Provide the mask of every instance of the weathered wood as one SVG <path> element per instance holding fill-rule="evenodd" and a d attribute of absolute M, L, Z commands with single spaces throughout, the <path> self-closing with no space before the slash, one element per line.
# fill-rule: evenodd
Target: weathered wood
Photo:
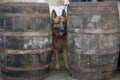
<path fill-rule="evenodd" d="M 112 76 L 112 74 L 115 70 L 117 66 L 118 61 L 119 49 L 119 32 L 120 34 L 119 20 L 117 7 L 117 3 L 102 3 L 104 2 L 96 3 L 88 3 L 90 2 L 84 3 L 71 3 L 68 10 L 68 37 L 67 35 L 68 43 L 67 41 L 68 52 L 69 70 L 73 77 L 77 78 L 81 80 L 110 80 Z"/>
<path fill-rule="evenodd" d="M 0 58 L 1 72 L 3 76 L 4 80 L 41 80 L 46 77 L 49 73 L 50 64 L 51 60 L 52 40 L 52 31 L 50 25 L 50 20 L 49 9 L 48 4 L 42 3 L 1 3 L 0 6 Z"/>
<path fill-rule="evenodd" d="M 102 0 L 108 2 L 110 1 L 111 2 L 119 2 L 120 0 Z"/>

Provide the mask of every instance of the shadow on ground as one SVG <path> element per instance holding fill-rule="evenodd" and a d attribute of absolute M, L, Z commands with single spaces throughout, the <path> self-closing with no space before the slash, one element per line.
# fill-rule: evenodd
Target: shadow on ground
<path fill-rule="evenodd" d="M 51 74 L 44 80 L 79 80 L 77 79 L 72 78 L 68 72 L 66 71 L 52 71 Z M 117 70 L 112 79 L 113 80 L 120 80 L 120 69 L 118 72 Z"/>

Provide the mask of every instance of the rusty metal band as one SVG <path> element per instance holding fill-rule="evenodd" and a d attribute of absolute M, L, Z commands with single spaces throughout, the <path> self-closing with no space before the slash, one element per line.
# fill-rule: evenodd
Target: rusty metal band
<path fill-rule="evenodd" d="M 77 7 L 75 6 L 80 7 L 117 7 L 117 2 L 101 2 L 97 3 L 97 2 L 92 3 L 88 2 L 84 2 L 80 3 L 81 2 L 77 3 L 79 2 L 71 2 L 69 6 L 70 7 Z"/>
<path fill-rule="evenodd" d="M 88 33 L 95 34 L 106 34 L 119 33 L 120 31 L 120 29 L 76 29 L 78 28 L 74 29 L 75 28 L 71 29 L 73 28 L 69 29 L 68 28 L 68 32 L 80 34 Z"/>
<path fill-rule="evenodd" d="M 31 74 L 31 76 L 27 78 L 21 77 L 12 77 L 2 74 L 1 74 L 3 78 L 3 79 L 8 80 L 33 80 L 34 75 L 33 77 Z M 50 74 L 48 72 L 47 74 L 41 75 L 40 74 L 37 78 L 36 76 L 35 79 L 43 80 L 45 78 Z"/>
<path fill-rule="evenodd" d="M 49 68 L 50 64 L 43 65 L 33 66 L 20 67 L 9 67 L 2 64 L 0 65 L 2 70 L 6 70 L 19 71 L 30 71 L 39 70 L 47 68 Z"/>
<path fill-rule="evenodd" d="M 31 18 L 36 17 L 44 17 L 44 18 L 48 17 L 48 19 L 50 15 L 48 14 L 50 13 L 44 13 L 44 14 L 36 12 L 32 13 L 28 13 L 30 14 L 26 13 L 8 13 L 0 14 L 0 16 L 5 17 L 3 16 L 8 17 L 27 17 Z"/>
<path fill-rule="evenodd" d="M 52 31 L 39 32 L 6 32 L 2 31 L 4 32 L 0 32 L 0 35 L 7 36 L 21 36 L 25 37 L 23 36 L 30 37 L 30 36 L 33 37 L 34 36 L 35 37 L 39 36 L 37 37 L 42 36 L 47 36 L 52 35 Z"/>
<path fill-rule="evenodd" d="M 6 7 L 13 6 L 18 7 L 16 6 L 26 7 L 30 7 L 28 6 L 35 7 L 40 7 L 41 9 L 41 7 L 45 8 L 45 7 L 49 8 L 49 5 L 46 3 L 36 3 L 26 2 L 28 3 L 20 2 L 7 2 L 5 3 L 0 3 L 0 7 Z"/>
<path fill-rule="evenodd" d="M 68 48 L 68 52 L 71 53 L 83 54 L 87 55 L 97 55 L 109 54 L 110 55 L 111 54 L 119 55 L 119 48 L 115 48 L 105 49 L 97 49 L 93 51 L 92 49 L 91 51 L 96 52 L 96 54 L 95 53 L 91 54 L 90 54 L 86 52 L 83 53 L 82 50 L 83 49 L 73 48 Z M 90 50 L 86 50 L 86 51 L 90 51 Z M 109 52 L 108 53 L 108 51 L 109 51 Z M 106 52 L 107 52 L 107 53 L 106 54 Z M 117 54 L 115 54 L 115 53 L 116 53 Z"/>
<path fill-rule="evenodd" d="M 15 50 L 5 49 L 0 51 L 2 54 L 44 54 L 48 52 L 52 51 L 52 48 L 48 48 L 44 49 L 34 50 Z"/>
<path fill-rule="evenodd" d="M 114 71 L 116 66 L 114 64 L 110 64 L 110 65 L 104 67 L 94 68 L 82 68 L 80 67 L 83 73 L 84 72 L 86 73 L 91 72 L 104 72 L 102 71 L 110 72 Z"/>
<path fill-rule="evenodd" d="M 68 15 L 72 16 L 73 14 L 73 16 L 76 15 L 117 15 L 118 17 L 119 13 L 117 9 L 115 10 L 83 10 L 85 9 L 80 10 L 74 9 L 70 9 L 70 11 L 68 11 Z"/>

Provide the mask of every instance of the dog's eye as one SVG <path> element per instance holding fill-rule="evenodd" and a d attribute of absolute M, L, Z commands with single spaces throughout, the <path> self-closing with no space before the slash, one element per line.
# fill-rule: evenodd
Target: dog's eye
<path fill-rule="evenodd" d="M 63 24 L 66 24 L 64 21 Z"/>
<path fill-rule="evenodd" d="M 59 23 L 54 23 L 57 24 Z"/>
<path fill-rule="evenodd" d="M 66 22 L 61 22 L 64 24 L 66 24 Z"/>
<path fill-rule="evenodd" d="M 59 28 L 55 27 L 56 30 Z"/>

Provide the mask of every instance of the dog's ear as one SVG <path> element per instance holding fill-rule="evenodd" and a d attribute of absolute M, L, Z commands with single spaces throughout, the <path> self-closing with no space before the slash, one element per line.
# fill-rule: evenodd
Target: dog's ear
<path fill-rule="evenodd" d="M 52 18 L 58 17 L 57 16 L 57 15 L 55 10 L 53 10 L 52 13 Z"/>
<path fill-rule="evenodd" d="M 63 8 L 62 15 L 64 17 L 66 17 L 66 13 L 64 9 Z"/>

